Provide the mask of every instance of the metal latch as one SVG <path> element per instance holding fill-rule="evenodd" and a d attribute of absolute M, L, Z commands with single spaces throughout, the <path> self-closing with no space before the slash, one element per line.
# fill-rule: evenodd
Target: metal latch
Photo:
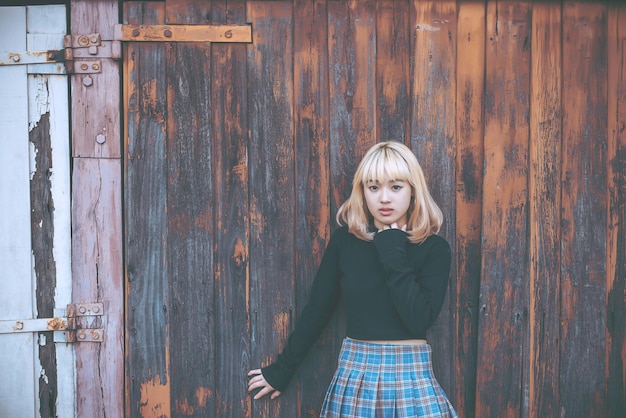
<path fill-rule="evenodd" d="M 8 52 L 0 52 L 0 66 L 55 63 L 63 63 L 66 74 L 90 74 L 102 72 L 102 59 L 121 59 L 121 43 L 118 41 L 102 41 L 100 33 L 91 33 L 93 34 L 75 35 L 65 35 L 63 39 L 64 49 L 60 50 L 36 51 Z"/>
<path fill-rule="evenodd" d="M 0 334 L 45 332 L 48 331 L 63 332 L 65 338 L 54 339 L 58 342 L 102 342 L 104 339 L 104 331 L 102 328 L 102 317 L 104 314 L 104 307 L 103 303 L 82 303 L 67 305 L 65 316 L 59 316 L 51 318 L 24 319 L 16 320 L 4 320 L 0 321 Z"/>
<path fill-rule="evenodd" d="M 252 30 L 251 25 L 128 25 L 116 24 L 114 31 L 114 39 L 118 41 L 149 42 L 191 42 L 252 43 Z"/>
<path fill-rule="evenodd" d="M 121 43 L 118 41 L 102 41 L 100 33 L 91 33 L 93 34 L 75 35 L 66 35 L 64 40 L 66 69 L 69 73 L 79 74 L 102 73 L 102 63 L 101 59 L 121 59 Z"/>

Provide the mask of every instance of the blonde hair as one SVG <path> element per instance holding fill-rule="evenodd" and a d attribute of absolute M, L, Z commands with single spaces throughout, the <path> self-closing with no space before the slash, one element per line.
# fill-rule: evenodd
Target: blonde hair
<path fill-rule="evenodd" d="M 412 197 L 407 216 L 407 232 L 412 243 L 420 243 L 424 241 L 431 235 L 438 233 L 443 222 L 443 215 L 441 210 L 435 202 L 428 189 L 423 172 L 414 153 L 402 143 L 394 141 L 379 142 L 369 149 L 359 164 L 353 179 L 351 196 L 339 207 L 336 218 L 339 225 L 347 225 L 350 232 L 362 240 L 373 240 L 374 232 L 369 230 L 374 218 L 367 208 L 364 193 L 364 185 L 376 182 L 382 183 L 386 180 L 401 180 L 410 184 Z"/>

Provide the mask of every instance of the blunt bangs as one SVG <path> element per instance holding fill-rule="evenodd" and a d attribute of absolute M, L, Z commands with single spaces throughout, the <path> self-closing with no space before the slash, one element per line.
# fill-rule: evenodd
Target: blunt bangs
<path fill-rule="evenodd" d="M 401 155 L 397 152 L 388 148 L 379 150 L 382 152 L 371 155 L 371 157 L 363 166 L 363 170 L 361 174 L 360 183 L 364 185 L 375 183 L 382 183 L 386 180 L 389 181 L 406 181 L 410 176 L 410 170 L 408 164 Z"/>

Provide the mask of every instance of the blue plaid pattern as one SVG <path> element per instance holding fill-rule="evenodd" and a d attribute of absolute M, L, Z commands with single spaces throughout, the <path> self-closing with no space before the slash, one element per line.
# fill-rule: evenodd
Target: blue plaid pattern
<path fill-rule="evenodd" d="M 459 418 L 457 414 L 434 376 L 431 361 L 431 347 L 427 344 L 405 345 L 377 344 L 345 339 L 339 357 L 339 364 L 325 397 L 320 418 L 352 417 L 359 418 L 389 418 L 420 417 Z"/>

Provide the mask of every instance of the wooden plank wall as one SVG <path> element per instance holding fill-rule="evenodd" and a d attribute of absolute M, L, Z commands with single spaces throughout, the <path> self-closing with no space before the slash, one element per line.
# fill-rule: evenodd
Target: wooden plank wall
<path fill-rule="evenodd" d="M 455 255 L 445 308 L 430 334 L 436 374 L 462 417 L 621 417 L 626 409 L 625 375 L 625 162 L 626 84 L 624 75 L 626 8 L 620 1 L 515 2 L 511 1 L 218 1 L 170 0 L 163 2 L 123 2 L 124 23 L 253 24 L 253 44 L 127 43 L 124 50 L 124 210 L 125 216 L 127 417 L 177 416 L 316 416 L 334 368 L 343 332 L 340 309 L 314 346 L 290 387 L 276 400 L 252 401 L 246 393 L 246 370 L 269 363 L 281 348 L 307 298 L 308 290 L 332 230 L 335 212 L 349 193 L 352 173 L 365 150 L 379 140 L 392 139 L 406 143 L 416 152 L 447 221 L 441 233 L 451 242 Z"/>
<path fill-rule="evenodd" d="M 63 315 L 66 305 L 71 302 L 70 175 L 68 77 L 60 72 L 58 64 L 26 64 L 24 59 L 0 67 L 0 201 L 2 205 L 0 220 L 0 318 L 5 326 L 0 337 L 0 416 L 17 418 L 70 416 L 74 414 L 75 380 L 73 346 L 58 341 L 60 332 L 14 332 L 16 322 L 37 318 L 50 318 Z M 19 53 L 62 49 L 67 28 L 65 5 L 0 7 L 0 51 Z M 25 330 L 33 328 L 26 323 Z"/>
<path fill-rule="evenodd" d="M 111 59 L 101 59 L 102 72 L 94 74 L 75 74 L 71 76 L 72 152 L 72 303 L 102 302 L 105 308 L 101 320 L 92 326 L 104 328 L 104 340 L 100 343 L 79 343 L 74 345 L 76 356 L 76 416 L 99 418 L 124 415 L 124 409 L 124 343 L 124 304 L 122 234 L 122 178 L 120 128 L 120 82 L 119 63 Z M 71 33 L 75 35 L 99 33 L 104 41 L 113 40 L 113 27 L 119 21 L 117 0 L 73 0 L 70 7 Z"/>

